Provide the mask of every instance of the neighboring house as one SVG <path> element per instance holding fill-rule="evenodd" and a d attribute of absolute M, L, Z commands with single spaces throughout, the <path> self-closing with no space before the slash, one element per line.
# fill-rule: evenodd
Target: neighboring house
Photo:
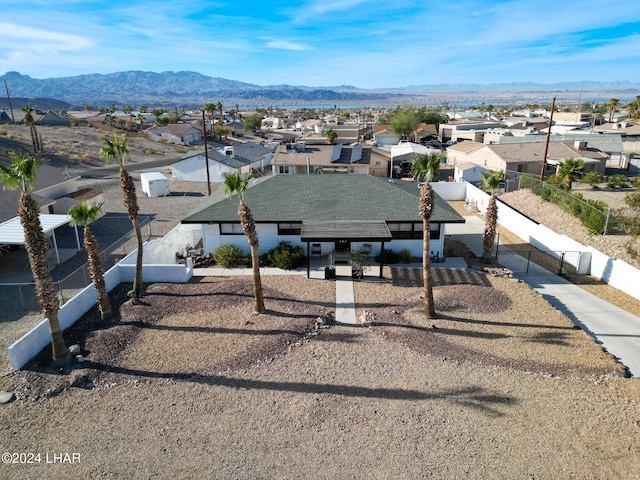
<path fill-rule="evenodd" d="M 221 150 L 213 149 L 207 151 L 209 167 L 209 181 L 214 182 L 223 182 L 223 176 L 225 172 L 232 173 L 239 171 L 243 174 L 249 174 L 255 171 L 262 171 L 271 164 L 273 153 L 272 149 L 255 143 L 246 143 L 230 147 L 225 147 Z M 178 161 L 170 165 L 172 173 L 172 180 L 207 182 L 207 168 L 204 150 L 187 154 Z"/>
<path fill-rule="evenodd" d="M 66 115 L 58 115 L 50 111 L 49 111 L 36 118 L 35 122 L 37 125 L 50 126 L 69 126 L 69 117 Z"/>
<path fill-rule="evenodd" d="M 12 118 L 11 120 L 10 112 L 2 111 L 0 111 L 0 124 L 5 123 L 13 123 Z"/>
<path fill-rule="evenodd" d="M 415 143 L 402 141 L 398 144 L 390 147 L 390 160 L 393 166 L 393 176 L 397 178 L 401 178 L 406 176 L 410 176 L 410 166 L 413 159 L 416 155 L 429 154 L 437 154 L 442 151 L 439 149 L 431 148 Z"/>
<path fill-rule="evenodd" d="M 495 172 L 504 171 L 507 177 L 512 178 L 520 174 L 526 173 L 540 175 L 545 146 L 544 142 L 532 143 L 531 142 L 490 145 L 473 142 L 461 142 L 447 148 L 447 164 L 455 167 L 460 163 L 470 163 Z M 557 164 L 568 158 L 582 159 L 585 163 L 584 172 L 595 171 L 603 174 L 609 156 L 601 151 L 590 146 L 585 142 L 577 141 L 575 142 L 550 142 L 548 147 L 546 175 L 555 173 Z"/>
<path fill-rule="evenodd" d="M 82 177 L 73 177 L 60 182 L 34 191 L 33 193 L 43 200 L 39 202 L 41 209 L 41 213 L 56 214 L 67 214 L 68 210 L 84 199 L 89 205 L 99 204 L 104 202 L 104 192 L 88 188 L 79 189 L 78 184 L 78 180 Z M 101 210 L 99 217 L 103 216 L 105 212 Z"/>
<path fill-rule="evenodd" d="M 370 149 L 363 149 L 362 144 L 357 142 L 348 146 L 339 144 L 331 145 L 326 144 L 308 145 L 302 140 L 295 143 L 289 143 L 278 146 L 273 161 L 273 173 L 277 175 L 282 174 L 305 174 L 328 173 L 351 174 L 369 174 Z M 363 161 L 363 150 L 367 151 Z"/>
<path fill-rule="evenodd" d="M 482 173 L 489 173 L 489 170 L 483 167 L 469 163 L 464 162 L 460 162 L 455 166 L 454 173 L 454 181 L 458 182 L 462 182 L 466 181 L 473 184 L 477 184 L 478 182 L 482 182 L 483 178 Z"/>
<path fill-rule="evenodd" d="M 315 134 L 319 134 L 322 132 L 323 124 L 321 120 L 315 119 L 311 119 L 307 120 L 298 120 L 295 125 L 294 128 L 302 132 L 302 133 L 306 133 L 310 132 Z"/>
<path fill-rule="evenodd" d="M 202 130 L 200 127 L 189 124 L 168 124 L 170 125 L 159 126 L 155 126 L 145 130 L 147 137 L 152 140 L 157 141 L 165 140 L 174 144 L 183 144 L 181 143 L 192 144 L 202 141 Z"/>
<path fill-rule="evenodd" d="M 389 124 L 375 124 L 373 127 L 373 136 L 372 140 L 374 145 L 379 146 L 385 146 L 396 145 L 400 141 L 400 137 L 395 133 Z"/>
<path fill-rule="evenodd" d="M 437 128 L 435 124 L 422 124 L 415 130 L 416 140 L 417 143 L 426 142 L 436 140 L 438 136 L 438 132 Z"/>
<path fill-rule="evenodd" d="M 260 253 L 264 253 L 285 241 L 308 248 L 310 243 L 320 243 L 322 256 L 337 250 L 361 250 L 364 244 L 370 244 L 372 259 L 383 247 L 398 252 L 407 248 L 413 256 L 422 257 L 423 222 L 418 213 L 420 191 L 416 183 L 363 175 L 346 176 L 340 175 L 275 175 L 251 181 L 245 196 L 245 203 L 251 208 L 260 242 Z M 248 246 L 238 216 L 238 197 L 227 198 L 221 195 L 213 195 L 201 209 L 181 221 L 182 227 L 202 231 L 204 252 L 210 253 L 222 244 L 233 244 L 247 252 Z M 434 207 L 430 223 L 430 249 L 441 256 L 444 248 L 445 226 L 449 223 L 463 223 L 464 219 L 434 191 Z"/>
<path fill-rule="evenodd" d="M 239 137 L 243 137 L 245 132 L 244 131 L 244 124 L 239 122 L 234 121 L 226 124 L 225 123 L 224 127 L 229 129 L 230 131 L 230 135 L 232 136 Z"/>
<path fill-rule="evenodd" d="M 443 144 L 449 141 L 454 142 L 464 141 L 483 142 L 485 133 L 491 129 L 500 128 L 500 122 L 494 121 L 478 121 L 465 120 L 454 123 L 442 124 L 439 129 L 438 138 Z"/>

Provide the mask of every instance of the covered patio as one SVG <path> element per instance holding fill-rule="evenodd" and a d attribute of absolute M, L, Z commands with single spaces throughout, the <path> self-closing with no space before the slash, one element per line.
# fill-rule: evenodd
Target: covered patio
<path fill-rule="evenodd" d="M 12 257 L 17 252 L 12 252 L 10 247 L 15 245 L 19 246 L 25 243 L 24 231 L 19 217 L 15 217 L 0 224 L 0 256 Z M 44 234 L 48 237 L 50 250 L 55 258 L 55 266 L 62 262 L 62 253 L 58 245 L 55 230 L 60 227 L 68 224 L 71 219 L 68 215 L 52 214 L 40 214 L 39 217 Z M 77 227 L 75 227 L 75 237 L 77 248 L 76 252 L 82 249 L 81 248 Z M 16 262 L 11 261 L 7 258 L 2 260 L 3 269 Z M 14 272 L 14 275 L 20 272 Z"/>
<path fill-rule="evenodd" d="M 344 242 L 348 244 L 352 242 L 372 242 L 381 244 L 381 251 L 384 247 L 384 242 L 392 240 L 392 235 L 385 221 L 303 221 L 300 234 L 301 241 L 306 243 L 307 247 L 307 278 L 310 278 L 311 262 L 311 242 Z M 383 265 L 380 261 L 379 266 L 379 277 L 383 278 Z"/>

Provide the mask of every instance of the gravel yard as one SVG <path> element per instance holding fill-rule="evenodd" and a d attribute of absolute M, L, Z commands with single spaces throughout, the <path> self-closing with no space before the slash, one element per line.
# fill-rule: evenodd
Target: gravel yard
<path fill-rule="evenodd" d="M 301 277 L 264 277 L 267 313 L 253 316 L 250 278 L 203 278 L 186 285 L 153 284 L 142 306 L 123 304 L 123 289 L 113 293 L 121 321 L 101 327 L 95 311 L 72 329 L 88 360 L 75 371 L 55 372 L 39 364 L 1 379 L 0 389 L 14 390 L 19 398 L 0 408 L 0 433 L 5 451 L 80 453 L 79 465 L 1 465 L 2 475 L 24 478 L 147 478 L 170 475 L 174 478 L 491 478 L 634 478 L 640 474 L 640 382 L 623 378 L 616 362 L 525 284 L 475 273 L 450 285 L 444 273 L 434 290 L 438 320 L 425 321 L 419 312 L 421 288 L 413 280 L 420 275 L 386 269 L 384 281 L 355 283 L 358 314 L 368 326 L 315 328 L 315 318 L 335 308 L 335 283 Z M 84 388 L 67 386 L 73 377 L 78 385 L 88 381 Z"/>

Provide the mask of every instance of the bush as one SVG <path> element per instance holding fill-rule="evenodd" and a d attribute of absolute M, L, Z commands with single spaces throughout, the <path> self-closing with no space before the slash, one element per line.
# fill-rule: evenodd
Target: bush
<path fill-rule="evenodd" d="M 408 249 L 404 249 L 400 251 L 398 255 L 400 264 L 401 263 L 406 264 L 412 263 L 413 259 L 411 253 Z"/>
<path fill-rule="evenodd" d="M 394 264 L 399 263 L 399 255 L 396 253 L 389 249 L 386 248 L 381 251 L 381 253 L 374 258 L 377 263 L 390 264 Z"/>
<path fill-rule="evenodd" d="M 606 184 L 607 188 L 617 189 L 615 188 L 628 188 L 629 184 L 626 180 L 625 176 L 621 174 L 610 176 Z"/>
<path fill-rule="evenodd" d="M 604 179 L 604 178 L 603 174 L 594 171 L 590 171 L 581 179 L 581 183 L 585 183 L 589 184 L 593 189 L 597 188 L 598 184 L 602 183 Z"/>
<path fill-rule="evenodd" d="M 243 257 L 244 255 L 243 251 L 238 247 L 234 245 L 227 244 L 218 246 L 214 251 L 213 254 L 216 263 L 221 266 L 226 268 L 238 265 Z"/>
<path fill-rule="evenodd" d="M 636 188 L 640 188 L 640 175 L 638 175 L 634 177 L 633 178 L 631 181 L 632 186 Z"/>
<path fill-rule="evenodd" d="M 282 241 L 274 248 L 259 257 L 261 266 L 268 266 L 288 270 L 292 270 L 304 265 L 306 259 L 303 248 L 300 246 L 293 246 L 289 241 Z M 249 255 L 248 260 L 248 264 L 251 265 L 251 258 Z"/>

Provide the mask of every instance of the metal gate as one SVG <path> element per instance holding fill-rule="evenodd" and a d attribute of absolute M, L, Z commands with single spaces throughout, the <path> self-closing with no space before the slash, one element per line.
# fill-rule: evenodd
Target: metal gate
<path fill-rule="evenodd" d="M 580 255 L 580 251 L 570 251 L 566 252 L 558 251 L 544 251 L 532 249 L 516 249 L 507 247 L 503 245 L 497 245 L 496 252 L 496 259 L 499 264 L 509 269 L 518 274 L 547 275 L 562 275 L 568 273 L 575 273 L 577 264 L 579 266 Z"/>

